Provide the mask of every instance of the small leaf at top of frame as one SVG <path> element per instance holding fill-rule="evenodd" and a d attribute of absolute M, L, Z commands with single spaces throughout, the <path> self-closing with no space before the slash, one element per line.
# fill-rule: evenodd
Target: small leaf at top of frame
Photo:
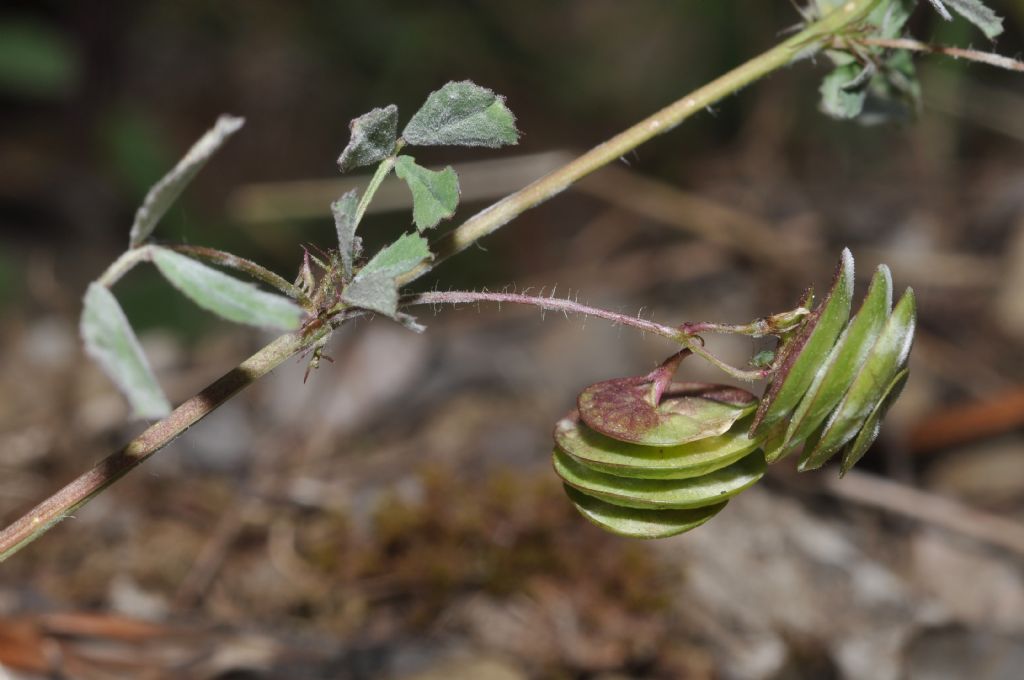
<path fill-rule="evenodd" d="M 930 0 L 935 9 L 947 20 L 953 19 L 946 6 L 950 7 L 958 14 L 971 23 L 980 30 L 991 40 L 1003 33 L 1003 19 L 998 15 L 981 0 Z"/>
<path fill-rule="evenodd" d="M 438 90 L 430 94 L 422 107 L 412 118 L 403 131 L 403 139 L 411 145 L 425 146 L 446 145 L 479 146 L 495 148 L 505 145 L 516 144 L 518 139 L 514 116 L 505 104 L 505 99 L 492 91 L 468 81 L 448 83 Z"/>
<path fill-rule="evenodd" d="M 350 122 L 350 141 L 338 159 L 340 171 L 345 172 L 354 168 L 374 164 L 384 160 L 394 154 L 397 138 L 397 123 L 398 109 L 394 104 L 381 108 L 376 108 Z"/>

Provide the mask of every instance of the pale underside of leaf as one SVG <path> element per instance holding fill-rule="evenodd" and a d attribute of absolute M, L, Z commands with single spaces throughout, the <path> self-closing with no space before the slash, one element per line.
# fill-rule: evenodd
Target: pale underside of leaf
<path fill-rule="evenodd" d="M 170 412 L 170 405 L 159 385 L 127 319 L 112 293 L 106 287 L 94 282 L 89 285 L 84 300 L 84 306 L 80 323 L 80 330 L 87 354 L 99 364 L 128 400 L 132 408 L 134 417 L 152 419 L 164 417 Z"/>
<path fill-rule="evenodd" d="M 688 510 L 647 510 L 628 508 L 607 503 L 578 491 L 569 485 L 565 485 L 566 493 L 577 509 L 586 519 L 603 529 L 625 537 L 645 539 L 665 538 L 697 528 L 708 521 L 724 508 L 727 502 Z"/>
<path fill-rule="evenodd" d="M 344 281 L 348 281 L 352 279 L 354 262 L 361 252 L 361 239 L 355 236 L 357 225 L 355 221 L 355 216 L 358 203 L 358 194 L 357 190 L 350 190 L 330 205 L 335 223 L 339 246 L 339 253 L 342 264 Z"/>
<path fill-rule="evenodd" d="M 147 240 L 160 220 L 188 184 L 216 151 L 223 145 L 225 141 L 243 126 L 244 119 L 223 114 L 216 122 L 213 128 L 206 132 L 190 149 L 172 170 L 150 189 L 136 214 L 130 233 L 130 248 L 136 248 Z"/>
<path fill-rule="evenodd" d="M 153 261 L 163 276 L 176 288 L 199 306 L 229 321 L 261 327 L 292 331 L 300 326 L 303 312 L 299 306 L 287 298 L 261 290 L 252 284 L 241 281 L 188 257 L 164 248 L 154 248 Z"/>

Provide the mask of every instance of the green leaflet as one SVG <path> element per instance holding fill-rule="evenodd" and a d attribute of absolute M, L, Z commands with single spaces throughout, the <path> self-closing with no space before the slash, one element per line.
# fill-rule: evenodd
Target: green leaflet
<path fill-rule="evenodd" d="M 898 372 L 886 389 L 882 397 L 875 406 L 855 439 L 843 449 L 840 475 L 845 475 L 865 454 L 879 434 L 881 420 L 902 391 L 909 377 L 909 370 L 905 368 Z"/>
<path fill-rule="evenodd" d="M 675 447 L 652 447 L 617 441 L 592 430 L 579 421 L 578 412 L 573 412 L 556 424 L 554 437 L 558 447 L 580 463 L 600 472 L 643 479 L 679 479 L 700 476 L 727 466 L 742 458 L 757 448 L 758 442 L 750 438 L 746 432 L 749 423 L 740 421 L 726 433 Z"/>
<path fill-rule="evenodd" d="M 504 102 L 504 98 L 485 88 L 468 81 L 449 83 L 429 95 L 423 106 L 410 120 L 403 132 L 403 138 L 408 144 L 421 146 L 450 145 L 481 146 L 494 148 L 518 142 L 518 132 L 515 127 L 515 118 Z"/>
<path fill-rule="evenodd" d="M 149 419 L 161 418 L 170 413 L 171 407 L 159 385 L 129 323 L 116 299 L 108 289 L 94 282 L 89 285 L 84 300 L 84 306 L 80 322 L 80 332 L 87 354 L 99 364 L 128 400 L 132 408 L 134 417 Z"/>
<path fill-rule="evenodd" d="M 824 78 L 820 86 L 821 102 L 821 108 L 824 113 L 834 118 L 841 119 L 852 119 L 857 117 L 862 113 L 867 96 L 868 69 L 855 62 L 849 64 L 838 66 Z"/>
<path fill-rule="evenodd" d="M 854 283 L 854 263 L 850 250 L 844 249 L 829 293 L 796 333 L 794 337 L 781 348 L 779 356 L 779 369 L 762 398 L 752 429 L 752 435 L 765 431 L 790 414 L 806 391 L 849 317 Z"/>
<path fill-rule="evenodd" d="M 431 256 L 426 239 L 416 234 L 405 234 L 393 243 L 379 251 L 355 276 L 343 291 L 342 298 L 348 304 L 384 314 L 393 318 L 397 317 L 398 290 L 397 277 L 412 270 Z"/>
<path fill-rule="evenodd" d="M 891 273 L 883 264 L 875 273 L 864 301 L 856 315 L 842 334 L 826 360 L 821 366 L 789 422 L 785 438 L 786 444 L 801 442 L 821 424 L 849 387 L 881 330 L 890 311 L 892 295 Z"/>
<path fill-rule="evenodd" d="M 580 492 L 568 485 L 564 485 L 567 494 L 579 512 L 587 519 L 600 528 L 625 537 L 645 539 L 663 538 L 679 534 L 701 526 L 724 508 L 727 502 L 688 510 L 645 510 L 629 508 L 610 504 Z"/>
<path fill-rule="evenodd" d="M 397 140 L 397 122 L 398 110 L 394 104 L 383 108 L 376 108 L 350 122 L 350 141 L 338 159 L 339 169 L 344 172 L 357 167 L 374 164 L 384 160 L 394 153 Z"/>
<path fill-rule="evenodd" d="M 358 194 L 356 190 L 350 190 L 330 205 L 335 222 L 339 246 L 339 254 L 342 262 L 343 278 L 346 282 L 352 279 L 354 262 L 360 254 L 362 249 L 361 239 L 355 236 L 357 225 L 355 218 L 358 201 Z"/>
<path fill-rule="evenodd" d="M 214 127 L 205 133 L 190 149 L 174 168 L 156 184 L 148 192 L 142 204 L 138 209 L 130 232 L 130 248 L 139 247 L 150 237 L 157 224 L 188 184 L 226 140 L 243 126 L 245 119 L 223 115 L 217 119 Z"/>
<path fill-rule="evenodd" d="M 593 470 L 556 448 L 553 455 L 554 466 L 557 474 L 569 485 L 586 494 L 615 505 L 643 509 L 685 509 L 714 505 L 730 498 L 758 481 L 765 471 L 765 458 L 760 452 L 754 453 L 728 466 L 701 476 L 684 479 L 657 480 L 622 477 Z"/>
<path fill-rule="evenodd" d="M 188 257 L 164 248 L 155 247 L 153 251 L 153 262 L 164 277 L 176 288 L 199 306 L 233 322 L 262 327 L 293 331 L 300 326 L 303 314 L 302 309 L 288 298 L 261 290 L 252 284 L 241 281 Z"/>
<path fill-rule="evenodd" d="M 458 177 L 450 166 L 441 171 L 432 171 L 416 164 L 414 157 L 402 155 L 397 158 L 395 165 L 396 175 L 408 185 L 413 197 L 413 221 L 420 232 L 435 226 L 444 219 L 448 219 L 453 216 L 459 201 L 460 191 Z"/>
<path fill-rule="evenodd" d="M 981 0 L 931 0 L 931 4 L 948 20 L 952 19 L 944 5 L 948 6 L 979 29 L 991 40 L 1003 33 L 1003 19 L 994 12 Z"/>
<path fill-rule="evenodd" d="M 613 439 L 648 446 L 675 446 L 725 433 L 739 419 L 753 412 L 758 400 L 752 395 L 742 389 L 696 383 L 675 383 L 670 386 L 657 406 L 652 405 L 650 382 L 628 378 L 607 381 L 590 386 L 579 395 L 578 404 L 581 420 L 592 429 Z"/>
<path fill-rule="evenodd" d="M 881 402 L 907 358 L 913 339 L 916 314 L 915 298 L 912 290 L 908 289 L 897 304 L 845 395 L 824 425 L 808 438 L 799 466 L 800 470 L 815 469 L 823 464 L 842 447 L 853 439 L 862 428 L 877 405 Z"/>

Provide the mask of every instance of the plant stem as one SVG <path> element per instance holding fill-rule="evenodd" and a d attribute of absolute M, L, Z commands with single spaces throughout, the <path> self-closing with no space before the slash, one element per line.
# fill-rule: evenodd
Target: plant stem
<path fill-rule="evenodd" d="M 628 326 L 644 332 L 650 332 L 676 342 L 685 343 L 686 335 L 677 328 L 660 324 L 640 318 L 593 307 L 568 299 L 520 294 L 462 291 L 432 292 L 413 294 L 402 298 L 400 306 L 434 305 L 447 304 L 463 304 L 483 302 L 506 303 L 528 305 L 551 311 L 557 311 L 566 314 L 576 314 L 604 319 L 618 325 Z"/>
<path fill-rule="evenodd" d="M 523 212 L 556 195 L 577 180 L 620 157 L 655 136 L 667 132 L 698 111 L 712 105 L 758 79 L 814 51 L 864 18 L 879 0 L 851 0 L 787 40 L 600 145 L 570 163 L 470 218 L 436 244 L 434 260 L 400 279 L 402 285 L 421 276 L 441 262 L 493 232 Z M 315 345 L 331 331 L 333 323 L 308 334 L 287 334 L 279 337 L 126 445 L 0 532 L 0 562 L 48 530 L 240 391 L 291 357 Z M 112 285 L 130 268 L 150 255 L 142 246 L 123 255 L 100 279 L 102 285 Z M 380 165 L 360 202 L 356 218 L 361 218 L 372 194 L 392 169 L 393 159 Z M 697 338 L 688 337 L 689 348 L 708 359 Z M 730 367 L 730 375 L 747 375 Z"/>
<path fill-rule="evenodd" d="M 294 299 L 309 311 L 315 311 L 315 306 L 305 293 L 276 273 L 252 261 L 230 253 L 207 247 L 186 245 L 172 245 L 163 247 L 191 257 L 238 270 L 276 289 Z"/>
<path fill-rule="evenodd" d="M 354 224 L 358 226 L 375 194 L 383 182 L 394 167 L 397 156 L 391 156 L 380 163 L 368 184 L 357 206 L 354 218 Z"/>
<path fill-rule="evenodd" d="M 983 51 L 930 44 L 911 39 L 857 38 L 852 41 L 863 45 L 941 55 L 968 60 L 1012 71 L 1024 72 L 1024 61 L 1016 60 L 999 54 Z"/>
<path fill-rule="evenodd" d="M 135 267 L 139 263 L 151 260 L 152 254 L 151 247 L 147 245 L 129 249 L 123 253 L 112 263 L 108 267 L 96 280 L 97 283 L 109 289 L 114 285 L 129 271 Z"/>
<path fill-rule="evenodd" d="M 880 0 L 851 0 L 790 38 L 659 111 L 592 149 L 574 160 L 478 213 L 430 246 L 435 255 L 432 262 L 423 264 L 399 280 L 404 284 L 421 277 L 440 263 L 500 228 L 525 211 L 546 201 L 597 169 L 619 159 L 655 136 L 667 133 L 691 116 L 710 107 L 755 81 L 789 64 L 795 60 L 812 54 L 824 44 L 867 16 Z"/>
<path fill-rule="evenodd" d="M 265 375 L 308 344 L 308 340 L 296 333 L 282 335 L 203 390 L 177 407 L 169 416 L 151 426 L 120 450 L 112 454 L 34 508 L 21 518 L 0 532 L 0 562 L 10 556 L 68 516 L 153 454 L 161 449 L 243 389 Z"/>
<path fill-rule="evenodd" d="M 771 372 L 766 369 L 747 371 L 735 368 L 704 349 L 702 341 L 699 337 L 682 329 L 686 324 L 682 328 L 667 326 L 650 321 L 589 306 L 567 299 L 519 294 L 463 291 L 418 293 L 402 298 L 401 306 L 436 304 L 463 304 L 483 302 L 508 303 L 534 306 L 545 310 L 556 311 L 566 314 L 579 314 L 607 320 L 615 324 L 628 326 L 644 332 L 650 332 L 679 343 L 734 378 L 751 382 L 765 378 Z"/>

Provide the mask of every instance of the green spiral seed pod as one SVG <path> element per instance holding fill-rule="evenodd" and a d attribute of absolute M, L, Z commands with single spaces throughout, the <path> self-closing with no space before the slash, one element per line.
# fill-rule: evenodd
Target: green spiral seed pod
<path fill-rule="evenodd" d="M 802 447 L 799 470 L 817 469 L 837 453 L 842 453 L 841 475 L 861 458 L 877 436 L 881 420 L 908 380 L 907 361 L 914 333 L 916 309 L 913 291 L 908 289 L 893 309 L 891 276 L 887 267 L 879 266 L 858 312 L 850 319 L 855 264 L 849 251 L 844 249 L 831 288 L 821 303 L 783 335 L 771 368 L 771 379 L 761 400 L 741 389 L 722 385 L 670 382 L 687 350 L 677 353 L 649 375 L 608 380 L 588 387 L 579 395 L 577 409 L 556 424 L 553 465 L 575 507 L 594 524 L 618 534 L 638 538 L 662 538 L 694 529 L 718 513 L 732 497 L 760 480 L 767 465 Z"/>

